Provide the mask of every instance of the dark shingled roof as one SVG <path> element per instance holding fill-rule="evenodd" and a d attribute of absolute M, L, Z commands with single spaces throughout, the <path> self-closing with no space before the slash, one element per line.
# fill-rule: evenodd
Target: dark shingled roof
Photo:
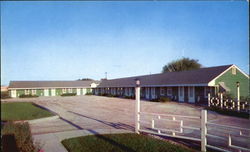
<path fill-rule="evenodd" d="M 91 87 L 89 86 L 93 83 L 100 83 L 97 81 L 10 81 L 9 88 L 54 88 L 59 87 L 57 88 L 68 87 L 73 87 L 71 88 L 78 87 Z"/>
<path fill-rule="evenodd" d="M 140 80 L 141 86 L 149 86 L 164 85 L 169 86 L 174 85 L 172 86 L 185 85 L 199 84 L 202 85 L 207 84 L 217 76 L 223 72 L 227 69 L 233 65 L 224 65 L 226 66 L 222 66 L 203 68 L 195 70 L 186 71 L 178 72 L 170 72 L 158 74 L 146 75 L 142 76 L 138 76 L 123 78 L 106 80 L 102 80 L 98 87 L 98 88 L 107 87 L 134 87 L 135 85 L 135 79 L 137 78 Z"/>

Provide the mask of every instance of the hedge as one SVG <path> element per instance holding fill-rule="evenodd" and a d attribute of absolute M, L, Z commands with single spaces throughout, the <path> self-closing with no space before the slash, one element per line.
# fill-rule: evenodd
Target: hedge
<path fill-rule="evenodd" d="M 31 134 L 29 125 L 26 121 L 26 123 L 19 123 L 7 122 L 3 127 L 1 130 L 2 138 L 2 142 L 1 151 L 10 151 L 10 147 L 12 151 L 17 150 L 20 152 L 36 152 L 40 151 L 41 148 L 39 144 L 38 143 L 34 144 L 33 143 L 32 135 Z"/>
<path fill-rule="evenodd" d="M 61 94 L 61 96 L 76 96 L 76 93 L 63 93 L 65 94 Z"/>
<path fill-rule="evenodd" d="M 37 95 L 27 94 L 29 95 L 22 94 L 18 97 L 21 98 L 28 98 L 39 97 Z"/>

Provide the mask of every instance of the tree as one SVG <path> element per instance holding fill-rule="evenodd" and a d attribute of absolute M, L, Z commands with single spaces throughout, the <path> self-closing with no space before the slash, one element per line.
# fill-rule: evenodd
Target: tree
<path fill-rule="evenodd" d="M 89 78 L 83 78 L 81 79 L 76 80 L 78 81 L 95 81 L 93 79 Z"/>
<path fill-rule="evenodd" d="M 199 62 L 198 64 L 198 60 L 186 58 L 183 57 L 182 59 L 175 60 L 169 63 L 163 67 L 162 72 L 163 73 L 168 72 L 172 72 L 185 71 L 197 69 L 201 68 L 202 66 Z"/>

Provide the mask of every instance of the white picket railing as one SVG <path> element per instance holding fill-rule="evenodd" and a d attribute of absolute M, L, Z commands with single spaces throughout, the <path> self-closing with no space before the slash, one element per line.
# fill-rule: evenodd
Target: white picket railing
<path fill-rule="evenodd" d="M 149 116 L 155 117 L 156 118 L 151 118 L 151 121 L 145 121 L 139 120 L 139 126 L 143 126 L 140 124 L 147 124 L 151 126 L 150 130 L 144 129 L 139 128 L 138 131 L 141 132 L 157 135 L 177 138 L 191 140 L 196 141 L 200 141 L 201 143 L 201 151 L 206 151 L 208 147 L 209 148 L 221 151 L 225 151 L 225 152 L 229 151 L 228 148 L 233 148 L 239 150 L 250 151 L 248 148 L 235 145 L 232 144 L 232 138 L 236 136 L 238 136 L 250 139 L 250 136 L 244 135 L 243 136 L 242 131 L 249 131 L 250 133 L 250 129 L 238 127 L 229 126 L 225 125 L 221 125 L 213 123 L 207 122 L 207 111 L 202 109 L 201 113 L 201 117 L 193 116 L 174 115 L 168 114 L 162 114 L 143 112 L 139 112 L 140 118 L 144 115 Z M 225 128 L 227 128 L 239 131 L 239 135 L 232 134 L 228 133 L 227 139 L 222 137 L 223 136 L 215 135 L 207 133 L 208 127 Z M 168 129 L 155 127 L 156 125 L 156 121 L 154 120 L 162 121 L 166 121 L 170 123 L 174 122 L 175 123 L 179 123 L 179 130 L 172 129 Z M 228 143 L 227 147 L 223 148 L 214 146 L 215 145 L 207 144 L 207 137 L 209 137 L 223 140 L 227 140 L 226 142 Z M 200 121 L 200 126 L 198 127 L 185 126 L 184 127 L 182 118 L 190 119 L 194 119 Z M 197 130 L 200 131 L 200 138 L 194 137 L 192 137 L 185 135 L 183 129 Z M 171 117 L 171 119 L 165 119 L 161 117 Z M 162 132 L 170 132 L 170 134 L 164 133 Z M 176 134 L 178 133 L 179 135 Z"/>
<path fill-rule="evenodd" d="M 135 89 L 136 98 L 135 107 L 135 132 L 139 134 L 141 132 L 163 136 L 171 137 L 190 140 L 196 141 L 200 141 L 201 143 L 201 150 L 202 152 L 206 152 L 208 147 L 209 148 L 221 151 L 226 151 L 224 152 L 231 151 L 227 148 L 232 148 L 238 150 L 239 152 L 244 151 L 250 151 L 249 147 L 244 147 L 237 145 L 232 144 L 232 137 L 237 136 L 239 136 L 243 138 L 250 138 L 250 136 L 244 135 L 242 134 L 242 130 L 250 132 L 250 129 L 246 128 L 236 127 L 224 125 L 217 124 L 209 122 L 207 122 L 207 110 L 202 110 L 201 112 L 201 116 L 187 116 L 179 115 L 163 114 L 140 112 L 140 88 L 138 85 Z M 212 127 L 221 128 L 227 128 L 237 130 L 239 133 L 239 135 L 232 134 L 228 133 L 228 135 L 226 139 L 227 141 L 227 145 L 223 147 L 215 146 L 217 145 L 212 145 L 207 143 L 207 138 L 209 137 L 215 139 L 220 139 L 225 140 L 222 136 L 210 134 L 208 132 L 208 126 Z M 179 123 L 179 130 L 160 128 L 154 127 L 156 126 L 156 122 L 155 120 L 165 121 Z M 200 124 L 199 127 L 184 126 L 183 120 L 182 118 L 199 120 Z M 200 131 L 200 138 L 194 137 L 192 137 L 185 135 L 183 129 L 188 129 L 198 131 L 196 130 Z M 151 121 L 142 121 L 140 117 L 144 115 L 149 115 L 158 117 L 156 118 L 151 118 Z M 151 125 L 150 130 L 140 128 L 142 123 L 145 123 Z M 223 107 L 223 95 L 221 98 L 221 102 L 218 102 L 217 105 L 219 105 Z M 237 110 L 240 111 L 240 103 L 238 99 L 237 106 Z M 210 107 L 210 95 L 209 93 L 208 100 L 208 104 Z M 161 117 L 171 117 L 171 119 L 165 119 Z M 166 132 L 170 132 L 172 134 L 167 134 Z M 248 142 L 246 146 L 248 146 Z"/>
<path fill-rule="evenodd" d="M 246 112 L 250 113 L 249 104 L 247 101 L 241 101 L 238 99 L 236 100 L 238 101 L 236 101 L 232 99 L 225 99 L 223 98 L 223 94 L 220 94 L 219 97 L 211 97 L 210 92 L 208 95 L 208 106 L 211 107 L 219 107 L 217 108 L 232 110 L 240 112 Z"/>

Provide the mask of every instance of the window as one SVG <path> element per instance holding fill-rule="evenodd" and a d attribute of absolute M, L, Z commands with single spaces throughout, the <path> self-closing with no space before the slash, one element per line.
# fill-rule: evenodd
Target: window
<path fill-rule="evenodd" d="M 236 68 L 234 67 L 232 67 L 232 74 L 235 75 L 236 75 Z"/>
<path fill-rule="evenodd" d="M 165 89 L 164 88 L 160 88 L 160 93 L 163 97 L 165 94 Z"/>
<path fill-rule="evenodd" d="M 132 94 L 132 88 L 129 88 L 129 96 L 133 95 Z"/>
<path fill-rule="evenodd" d="M 62 91 L 62 93 L 66 93 L 66 88 L 63 88 Z"/>
<path fill-rule="evenodd" d="M 168 96 L 172 96 L 172 88 L 167 88 L 167 94 Z"/>
<path fill-rule="evenodd" d="M 71 93 L 72 93 L 72 88 L 68 88 L 68 92 Z"/>
<path fill-rule="evenodd" d="M 25 91 L 25 95 L 28 95 L 30 92 L 27 88 Z"/>
<path fill-rule="evenodd" d="M 36 94 L 36 90 L 32 90 L 32 95 L 35 95 Z"/>

